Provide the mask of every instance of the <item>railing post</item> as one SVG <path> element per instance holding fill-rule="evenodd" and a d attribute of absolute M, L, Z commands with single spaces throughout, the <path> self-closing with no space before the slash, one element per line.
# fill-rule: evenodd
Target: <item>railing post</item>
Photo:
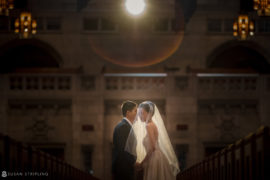
<path fill-rule="evenodd" d="M 226 175 L 227 169 L 227 148 L 226 148 L 222 150 L 220 154 L 220 177 L 219 175 L 220 180 L 225 180 L 228 178 L 226 177 L 227 173 Z"/>
<path fill-rule="evenodd" d="M 229 146 L 227 158 L 227 180 L 235 180 L 235 145 L 233 144 Z"/>
<path fill-rule="evenodd" d="M 4 164 L 4 159 L 5 153 L 4 155 L 5 151 L 4 141 L 4 137 L 1 133 L 0 136 L 0 168 L 4 170 L 4 166 L 5 162 Z"/>
<path fill-rule="evenodd" d="M 52 167 L 53 169 L 52 164 L 52 160 L 50 155 L 46 153 L 44 153 L 47 163 L 47 168 L 50 178 L 54 178 L 53 170 Z"/>
<path fill-rule="evenodd" d="M 26 145 L 22 143 L 12 139 L 7 136 L 5 136 L 0 133 L 0 167 L 2 171 L 19 173 L 23 173 L 21 179 L 54 179 L 58 180 L 63 179 L 67 180 L 72 179 L 97 179 L 90 175 L 78 169 L 71 166 L 62 160 L 43 152 L 38 150 L 30 145 Z M 42 175 L 30 174 L 35 172 L 40 173 L 48 173 L 48 176 L 42 178 Z"/>
<path fill-rule="evenodd" d="M 64 178 L 63 177 L 63 169 L 64 171 L 63 166 L 63 161 L 59 159 L 57 160 L 58 162 L 58 174 L 60 179 Z"/>
<path fill-rule="evenodd" d="M 4 167 L 6 171 L 9 171 L 10 169 L 10 140 L 8 136 L 4 136 L 4 155 L 5 153 L 4 160 Z"/>
<path fill-rule="evenodd" d="M 264 173 L 265 179 L 270 178 L 270 174 L 269 169 L 267 172 L 266 168 L 269 167 L 270 167 L 270 136 L 269 127 L 265 127 L 264 130 L 264 140 L 265 148 L 264 152 L 266 152 L 265 155 L 265 167 L 264 165 L 265 171 L 265 175 Z"/>
<path fill-rule="evenodd" d="M 41 171 L 45 171 L 48 172 L 47 164 L 45 154 L 44 152 L 38 150 L 39 158 L 39 168 Z M 49 173 L 47 179 L 48 179 L 50 175 Z"/>
<path fill-rule="evenodd" d="M 32 150 L 31 146 L 27 145 L 28 157 L 28 161 L 27 172 L 29 172 L 32 168 L 33 170 L 32 157 Z"/>
<path fill-rule="evenodd" d="M 220 171 L 219 173 L 220 169 L 220 153 L 218 152 L 214 154 L 213 158 L 214 164 L 214 169 L 213 167 L 214 171 L 214 178 L 212 179 L 216 180 L 217 179 L 218 180 L 220 175 Z"/>
<path fill-rule="evenodd" d="M 244 166 L 244 140 L 240 139 L 236 144 L 235 154 L 236 158 L 235 156 L 236 166 L 236 171 L 235 176 L 236 174 L 236 180 L 241 180 L 243 179 L 244 169 L 243 170 Z"/>
<path fill-rule="evenodd" d="M 206 180 L 268 180 L 270 176 L 270 171 L 267 169 L 270 162 L 270 148 L 269 127 L 263 127 L 255 134 L 253 133 L 242 139 L 215 154 L 208 157 L 201 162 L 196 164 L 180 173 L 176 179 L 183 180 L 197 180 L 201 179 Z"/>
<path fill-rule="evenodd" d="M 210 157 L 210 170 L 209 168 L 210 172 L 210 175 L 209 173 L 210 177 L 209 179 L 211 180 L 215 180 L 214 177 L 215 172 L 214 171 L 214 157 L 212 154 Z"/>
<path fill-rule="evenodd" d="M 205 180 L 209 179 L 207 178 L 208 170 L 208 159 L 207 157 L 204 161 L 203 166 L 203 179 Z"/>
<path fill-rule="evenodd" d="M 255 148 L 254 134 L 252 133 L 244 139 L 244 178 L 245 180 L 249 180 L 253 179 L 253 176 L 255 179 L 254 173 L 252 173 L 256 170 L 252 168 L 256 168 L 256 167 L 252 165 L 255 164 L 254 158 L 255 156 L 254 150 Z"/>
<path fill-rule="evenodd" d="M 29 146 L 25 145 L 23 145 L 22 148 L 22 159 L 23 157 L 22 161 L 23 159 L 22 163 L 23 161 L 22 165 L 23 169 L 23 173 L 27 173 L 29 170 L 30 163 L 29 162 L 29 158 L 30 160 L 29 155 Z M 25 179 L 27 179 L 27 177 L 22 178 Z"/>
<path fill-rule="evenodd" d="M 52 159 L 52 167 L 53 177 L 57 179 L 59 178 L 58 175 L 57 161 L 57 159 L 53 156 L 50 155 Z"/>
<path fill-rule="evenodd" d="M 210 180 L 210 165 L 211 167 L 210 162 L 210 157 L 207 157 L 206 160 L 206 180 Z"/>
<path fill-rule="evenodd" d="M 259 129 L 257 133 L 256 134 L 256 168 L 257 166 L 256 175 L 258 180 L 268 180 L 269 176 L 269 170 L 266 169 L 268 164 L 269 164 L 269 128 L 265 127 L 260 129 Z"/>

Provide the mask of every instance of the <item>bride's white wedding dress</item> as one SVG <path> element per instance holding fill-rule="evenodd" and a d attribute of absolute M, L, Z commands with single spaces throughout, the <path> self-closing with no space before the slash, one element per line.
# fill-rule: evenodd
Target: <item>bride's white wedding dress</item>
<path fill-rule="evenodd" d="M 167 159 L 163 153 L 162 152 L 157 141 L 155 146 L 155 150 L 151 155 L 149 159 L 145 163 L 143 169 L 144 167 L 144 180 L 175 180 L 176 178 L 174 175 L 170 165 Z M 151 145 L 149 136 L 146 134 L 145 138 L 143 140 L 143 144 L 145 148 L 146 152 L 150 151 Z"/>

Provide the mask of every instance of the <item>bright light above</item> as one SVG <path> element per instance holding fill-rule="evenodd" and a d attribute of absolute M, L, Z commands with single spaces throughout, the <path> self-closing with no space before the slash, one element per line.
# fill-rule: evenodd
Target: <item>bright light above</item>
<path fill-rule="evenodd" d="M 146 5 L 145 4 L 144 0 L 126 0 L 125 6 L 127 10 L 130 14 L 135 15 L 135 16 L 141 14 L 144 10 Z"/>

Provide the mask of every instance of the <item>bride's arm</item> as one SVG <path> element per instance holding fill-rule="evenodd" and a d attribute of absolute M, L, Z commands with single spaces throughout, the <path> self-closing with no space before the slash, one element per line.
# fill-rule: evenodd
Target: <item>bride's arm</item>
<path fill-rule="evenodd" d="M 145 163 L 148 160 L 151 155 L 155 150 L 155 146 L 157 139 L 157 137 L 155 135 L 155 125 L 153 124 L 148 124 L 146 127 L 148 135 L 149 135 L 150 143 L 150 149 L 147 153 L 141 164 Z"/>

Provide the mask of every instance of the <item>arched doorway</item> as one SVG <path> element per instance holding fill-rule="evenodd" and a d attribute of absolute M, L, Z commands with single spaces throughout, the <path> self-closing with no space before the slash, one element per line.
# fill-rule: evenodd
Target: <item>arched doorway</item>
<path fill-rule="evenodd" d="M 12 72 L 19 68 L 58 68 L 62 65 L 62 60 L 59 54 L 48 44 L 36 39 L 28 39 L 24 40 L 14 40 L 7 43 L 1 46 L 0 51 L 0 58 L 1 64 L 0 69 L 0 73 L 7 73 Z"/>
<path fill-rule="evenodd" d="M 257 73 L 265 74 L 266 73 L 270 73 L 270 68 L 269 59 L 267 54 L 263 49 L 253 42 L 246 41 L 246 42 L 231 41 L 231 42 L 226 43 L 218 47 L 208 56 L 207 61 L 207 68 L 228 69 L 248 69 Z"/>

